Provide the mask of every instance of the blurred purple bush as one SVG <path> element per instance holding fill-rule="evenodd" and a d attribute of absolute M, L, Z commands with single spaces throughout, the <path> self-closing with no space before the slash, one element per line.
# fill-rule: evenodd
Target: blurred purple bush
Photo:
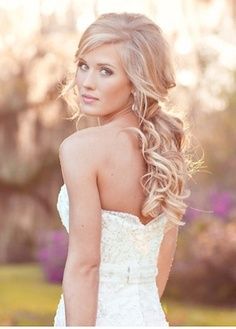
<path fill-rule="evenodd" d="M 68 247 L 68 234 L 63 230 L 54 230 L 45 233 L 41 236 L 36 256 L 43 269 L 44 274 L 47 281 L 54 283 L 62 282 L 65 264 L 67 255 Z"/>
<path fill-rule="evenodd" d="M 224 218 L 228 216 L 233 206 L 233 195 L 226 191 L 213 191 L 210 196 L 210 199 L 214 213 L 219 216 Z"/>
<path fill-rule="evenodd" d="M 236 268 L 235 264 L 236 256 L 236 215 L 232 213 L 232 215 L 228 217 L 226 221 L 219 220 L 219 217 L 209 216 L 195 218 L 195 220 L 188 222 L 181 232 L 178 241 L 178 246 L 174 264 L 167 287 L 167 296 L 183 300 L 202 303 L 208 303 L 222 305 L 235 305 L 236 287 Z"/>
<path fill-rule="evenodd" d="M 196 193 L 194 193 L 188 203 L 189 205 L 186 211 L 185 216 L 188 221 L 191 221 L 197 219 L 203 215 L 207 215 L 210 213 L 214 216 L 221 220 L 227 220 L 236 209 L 236 200 L 234 191 L 228 191 L 220 190 L 216 188 L 213 188 L 208 191 L 205 191 L 199 195 Z"/>

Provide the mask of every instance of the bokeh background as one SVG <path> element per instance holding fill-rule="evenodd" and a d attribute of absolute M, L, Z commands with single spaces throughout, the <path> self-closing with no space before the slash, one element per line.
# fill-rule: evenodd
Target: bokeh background
<path fill-rule="evenodd" d="M 63 139 L 75 131 L 75 122 L 69 121 L 66 105 L 58 96 L 58 87 L 67 72 L 74 69 L 74 56 L 81 33 L 98 15 L 107 12 L 120 12 L 124 11 L 144 13 L 160 25 L 173 49 L 176 65 L 177 86 L 170 96 L 177 110 L 187 112 L 193 136 L 204 151 L 206 168 L 195 175 L 191 182 L 192 193 L 188 201 L 189 207 L 184 217 L 187 224 L 180 230 L 175 258 L 162 302 L 168 320 L 171 325 L 236 325 L 236 178 L 235 174 L 236 160 L 236 97 L 235 93 L 236 67 L 236 0 L 109 0 L 18 0 L 0 1 L 0 148 L 0 325 L 52 325 L 55 312 L 61 292 L 61 283 L 67 250 L 68 237 L 60 221 L 56 206 L 58 193 L 63 182 L 58 157 L 58 148 Z M 80 129 L 98 124 L 91 118 L 82 118 Z"/>

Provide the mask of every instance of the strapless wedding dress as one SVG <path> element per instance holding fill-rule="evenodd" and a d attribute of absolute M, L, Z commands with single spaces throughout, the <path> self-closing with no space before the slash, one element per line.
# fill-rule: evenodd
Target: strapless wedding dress
<path fill-rule="evenodd" d="M 100 265 L 98 304 L 96 322 L 95 326 L 169 326 L 160 302 L 156 282 L 156 278 L 158 271 L 156 264 L 160 246 L 163 237 L 166 220 L 166 216 L 161 216 L 144 225 L 137 216 L 129 213 L 107 210 L 102 210 L 101 262 Z M 66 185 L 63 184 L 58 195 L 57 207 L 61 220 L 69 234 L 69 203 Z M 63 294 L 61 296 L 54 319 L 54 326 L 65 326 L 65 312 Z"/>

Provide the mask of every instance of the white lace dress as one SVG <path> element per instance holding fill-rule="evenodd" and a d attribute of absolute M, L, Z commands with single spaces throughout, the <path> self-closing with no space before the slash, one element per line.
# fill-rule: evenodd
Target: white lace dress
<path fill-rule="evenodd" d="M 150 222 L 146 225 L 142 224 L 138 217 L 129 213 L 114 211 L 102 210 L 101 262 L 100 267 L 100 273 L 97 316 L 95 326 L 169 326 L 160 302 L 155 279 L 158 273 L 156 264 L 160 246 L 163 236 L 164 229 L 166 221 L 166 217 L 162 216 Z M 58 195 L 57 208 L 63 224 L 69 233 L 69 208 L 67 191 L 64 183 Z M 57 309 L 54 320 L 54 326 L 65 326 L 65 314 L 63 294 L 62 293 Z"/>

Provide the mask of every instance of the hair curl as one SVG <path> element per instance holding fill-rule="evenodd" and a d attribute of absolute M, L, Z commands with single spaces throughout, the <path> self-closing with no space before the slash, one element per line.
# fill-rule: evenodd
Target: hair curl
<path fill-rule="evenodd" d="M 186 187 L 188 178 L 202 166 L 202 158 L 194 163 L 190 150 L 190 133 L 184 118 L 177 117 L 175 113 L 171 113 L 171 109 L 166 107 L 168 90 L 176 86 L 174 72 L 174 67 L 169 46 L 160 27 L 144 15 L 133 13 L 107 13 L 100 16 L 86 29 L 81 38 L 75 56 L 75 62 L 79 61 L 78 57 L 104 44 L 116 44 L 124 69 L 134 88 L 134 110 L 139 119 L 139 128 L 130 127 L 122 129 L 132 131 L 138 135 L 140 139 L 142 154 L 147 166 L 147 173 L 139 179 L 146 197 L 142 209 L 143 217 L 150 216 L 154 218 L 164 213 L 169 221 L 167 225 L 168 229 L 176 225 L 182 226 L 186 223 L 181 221 L 187 207 L 184 201 L 191 193 Z M 74 91 L 75 79 L 69 78 L 69 82 L 65 84 L 60 95 L 66 100 L 73 113 L 71 119 L 79 118 L 77 122 L 85 115 L 80 113 L 76 98 L 70 96 L 70 91 Z"/>

